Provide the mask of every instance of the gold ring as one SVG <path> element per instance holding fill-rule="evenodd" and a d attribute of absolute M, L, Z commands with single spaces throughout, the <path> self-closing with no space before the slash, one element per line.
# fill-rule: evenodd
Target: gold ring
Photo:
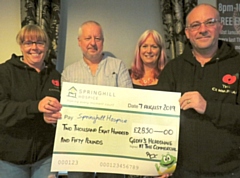
<path fill-rule="evenodd" d="M 187 100 L 187 104 L 190 104 L 191 102 L 191 100 Z"/>
<path fill-rule="evenodd" d="M 50 105 L 51 101 L 52 100 L 48 100 L 48 105 Z"/>

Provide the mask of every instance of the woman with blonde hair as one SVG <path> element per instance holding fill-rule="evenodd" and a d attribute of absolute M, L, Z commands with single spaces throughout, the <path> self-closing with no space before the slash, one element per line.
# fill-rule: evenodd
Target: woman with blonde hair
<path fill-rule="evenodd" d="M 137 43 L 135 51 L 134 59 L 130 73 L 133 85 L 134 88 L 145 89 L 155 90 L 158 83 L 158 78 L 162 70 L 166 64 L 167 63 L 167 59 L 165 49 L 165 45 L 163 41 L 162 37 L 157 31 L 153 30 L 146 30 L 140 37 Z"/>
<path fill-rule="evenodd" d="M 158 78 L 161 72 L 165 66 L 167 62 L 167 59 L 165 49 L 165 45 L 161 36 L 157 31 L 153 30 L 146 30 L 140 37 L 138 40 L 135 50 L 134 60 L 132 66 L 131 70 L 130 68 L 130 73 L 133 85 L 133 88 L 142 89 L 154 90 L 158 90 L 158 82 L 159 82 Z M 151 178 L 144 176 L 128 175 L 127 178 Z M 159 177 L 161 178 L 167 178 L 171 176 L 171 174 L 165 174 L 161 176 Z"/>
<path fill-rule="evenodd" d="M 22 54 L 18 56 L 13 54 L 11 58 L 4 63 L 0 64 L 0 150 L 0 178 L 55 178 L 55 173 L 50 172 L 54 140 L 56 127 L 51 123 L 55 123 L 57 119 L 61 117 L 60 111 L 61 107 L 59 102 L 60 98 L 60 74 L 53 66 L 48 64 L 45 60 L 49 49 L 49 40 L 45 31 L 36 25 L 25 25 L 19 32 L 16 38 L 21 50 Z"/>

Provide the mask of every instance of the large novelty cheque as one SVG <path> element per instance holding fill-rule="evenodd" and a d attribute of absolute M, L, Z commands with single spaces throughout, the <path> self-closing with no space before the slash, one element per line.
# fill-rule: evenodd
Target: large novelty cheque
<path fill-rule="evenodd" d="M 139 175 L 152 176 L 161 175 L 165 173 L 173 173 L 176 167 L 177 159 L 180 113 L 180 109 L 178 101 L 181 93 L 144 90 L 128 88 L 112 87 L 71 83 L 64 82 L 62 86 L 61 98 L 62 110 L 62 118 L 58 120 L 54 147 L 52 166 L 52 171 L 65 171 L 100 172 Z"/>

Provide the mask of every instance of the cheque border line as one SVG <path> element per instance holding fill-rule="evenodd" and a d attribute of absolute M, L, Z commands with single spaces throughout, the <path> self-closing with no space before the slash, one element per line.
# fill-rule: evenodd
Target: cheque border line
<path fill-rule="evenodd" d="M 76 152 L 59 152 L 57 151 L 52 153 L 57 155 L 58 154 L 74 155 L 84 155 L 91 156 L 106 157 L 121 158 L 127 159 L 138 160 L 147 161 L 154 162 L 159 161 L 159 159 L 155 159 L 143 158 L 136 157 L 126 156 L 117 155 L 103 154 L 92 154 L 88 153 Z"/>

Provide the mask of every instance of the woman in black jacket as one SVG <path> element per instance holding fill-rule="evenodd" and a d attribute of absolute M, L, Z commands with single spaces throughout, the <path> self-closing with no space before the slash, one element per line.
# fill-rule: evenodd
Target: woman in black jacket
<path fill-rule="evenodd" d="M 60 101 L 60 74 L 52 65 L 48 65 L 45 60 L 49 46 L 49 40 L 47 34 L 38 25 L 27 25 L 21 29 L 17 36 L 17 41 L 20 46 L 23 56 L 16 56 L 14 53 L 11 58 L 4 63 L 0 65 L 0 178 L 45 178 L 53 176 L 50 172 L 51 161 L 55 132 L 55 126 L 49 123 L 54 123 L 57 118 L 61 116 L 59 112 L 61 108 Z"/>

